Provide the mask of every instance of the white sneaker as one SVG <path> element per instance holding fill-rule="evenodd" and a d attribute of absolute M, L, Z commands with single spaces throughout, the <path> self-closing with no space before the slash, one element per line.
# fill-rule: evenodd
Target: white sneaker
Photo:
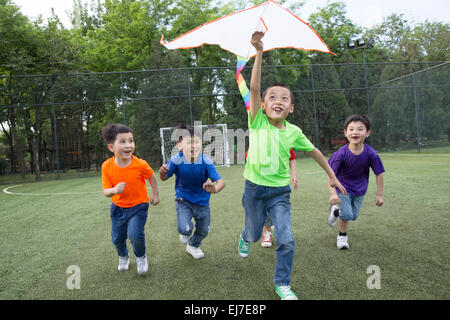
<path fill-rule="evenodd" d="M 271 247 L 272 245 L 272 233 L 268 231 L 264 231 L 263 236 L 263 238 L 261 242 L 261 246 L 264 247 Z"/>
<path fill-rule="evenodd" d="M 129 263 L 130 259 L 129 256 L 122 256 L 124 257 L 119 256 L 119 261 L 118 270 L 121 271 L 127 271 L 129 267 Z"/>
<path fill-rule="evenodd" d="M 181 243 L 183 244 L 187 244 L 189 240 L 191 237 L 192 236 L 187 236 L 180 234 L 179 238 Z"/>
<path fill-rule="evenodd" d="M 330 212 L 328 218 L 328 224 L 333 227 L 336 225 L 338 219 L 339 213 L 339 207 L 336 205 L 332 205 L 330 208 Z"/>
<path fill-rule="evenodd" d="M 338 235 L 337 238 L 337 248 L 341 250 L 345 250 L 349 248 L 348 241 L 348 236 L 342 236 Z"/>
<path fill-rule="evenodd" d="M 190 254 L 196 259 L 200 259 L 204 257 L 204 255 L 203 251 L 199 248 L 188 245 L 186 247 L 186 251 Z"/>
<path fill-rule="evenodd" d="M 143 275 L 147 273 L 148 271 L 148 264 L 146 256 L 140 258 L 136 257 L 137 266 L 137 270 L 139 275 Z"/>

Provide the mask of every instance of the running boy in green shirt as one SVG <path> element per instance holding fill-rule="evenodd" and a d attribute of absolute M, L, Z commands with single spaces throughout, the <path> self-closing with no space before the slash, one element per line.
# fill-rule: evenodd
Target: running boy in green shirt
<path fill-rule="evenodd" d="M 297 296 L 290 290 L 290 276 L 292 268 L 294 252 L 294 241 L 291 229 L 290 200 L 290 186 L 289 165 L 290 149 L 307 151 L 313 158 L 325 171 L 329 178 L 329 185 L 337 187 L 344 195 L 347 191 L 340 183 L 321 152 L 315 148 L 298 127 L 286 121 L 287 116 L 294 111 L 293 94 L 284 84 L 274 84 L 268 87 L 263 94 L 261 102 L 260 94 L 261 72 L 261 63 L 263 51 L 263 32 L 254 32 L 251 42 L 257 52 L 252 73 L 250 87 L 250 111 L 248 115 L 248 123 L 250 134 L 250 143 L 248 156 L 244 174 L 246 180 L 242 201 L 245 212 L 245 224 L 238 248 L 239 255 L 245 259 L 249 254 L 250 242 L 255 242 L 260 239 L 265 219 L 268 214 L 275 228 L 275 234 L 277 241 L 275 270 L 273 279 L 277 294 L 284 300 L 298 300 Z"/>

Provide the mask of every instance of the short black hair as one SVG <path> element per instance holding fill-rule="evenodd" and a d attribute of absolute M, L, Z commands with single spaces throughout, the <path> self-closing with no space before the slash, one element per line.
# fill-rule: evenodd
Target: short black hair
<path fill-rule="evenodd" d="M 131 129 L 127 126 L 123 124 L 115 123 L 114 124 L 110 124 L 106 126 L 102 129 L 102 136 L 104 140 L 107 144 L 113 144 L 116 139 L 117 135 L 123 133 L 133 133 Z"/>
<path fill-rule="evenodd" d="M 179 122 L 174 132 L 174 133 L 178 139 L 177 143 L 180 143 L 183 139 L 184 136 L 188 136 L 192 137 L 196 136 L 200 138 L 199 134 L 192 125 L 187 125 L 181 122 Z"/>
<path fill-rule="evenodd" d="M 359 121 L 363 123 L 368 131 L 371 129 L 372 123 L 371 118 L 365 115 L 355 114 L 353 114 L 346 119 L 344 123 L 344 129 L 347 130 L 347 128 L 350 122 L 354 122 Z"/>
<path fill-rule="evenodd" d="M 289 87 L 281 83 L 274 83 L 267 87 L 263 93 L 262 98 L 263 103 L 264 101 L 264 99 L 269 89 L 273 87 L 282 87 L 288 89 L 290 93 L 291 104 L 294 104 L 294 96 L 292 92 Z"/>

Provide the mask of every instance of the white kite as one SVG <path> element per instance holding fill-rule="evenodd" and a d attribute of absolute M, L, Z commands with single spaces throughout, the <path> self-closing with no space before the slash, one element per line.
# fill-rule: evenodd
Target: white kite
<path fill-rule="evenodd" d="M 241 94 L 248 110 L 249 104 L 249 93 L 244 80 L 240 74 L 247 61 L 256 54 L 256 50 L 250 43 L 251 36 L 256 31 L 261 31 L 265 33 L 263 40 L 264 51 L 280 48 L 292 48 L 310 51 L 318 51 L 333 54 L 314 29 L 302 20 L 273 0 L 270 0 L 262 4 L 230 14 L 212 21 L 203 24 L 171 41 L 164 41 L 164 36 L 162 35 L 160 43 L 169 49 L 188 49 L 201 46 L 205 44 L 218 45 L 223 49 L 238 56 L 236 77 Z"/>

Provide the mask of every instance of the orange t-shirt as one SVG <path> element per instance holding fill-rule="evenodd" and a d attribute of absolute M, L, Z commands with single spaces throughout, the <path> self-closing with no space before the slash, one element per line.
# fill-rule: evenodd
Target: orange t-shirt
<path fill-rule="evenodd" d="M 149 202 L 149 198 L 146 186 L 145 180 L 150 178 L 154 173 L 150 166 L 145 160 L 132 156 L 132 162 L 126 167 L 120 167 L 115 164 L 115 156 L 105 161 L 102 165 L 102 181 L 103 189 L 113 188 L 115 186 L 120 182 L 125 182 L 126 184 L 124 191 L 120 194 L 116 194 L 111 197 L 114 204 L 120 207 L 129 208 L 144 202 Z"/>

